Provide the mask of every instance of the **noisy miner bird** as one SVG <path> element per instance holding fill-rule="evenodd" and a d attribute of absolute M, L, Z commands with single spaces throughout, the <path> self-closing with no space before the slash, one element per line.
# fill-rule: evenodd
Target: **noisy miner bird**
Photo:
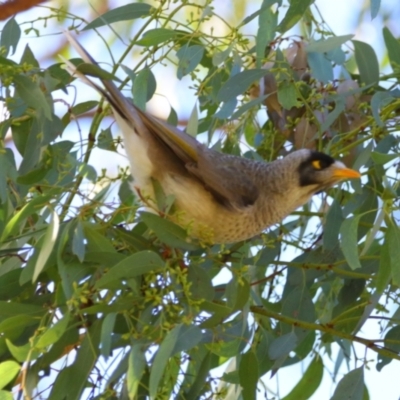
<path fill-rule="evenodd" d="M 273 224 L 277 223 L 290 213 L 307 202 L 314 194 L 330 187 L 342 180 L 361 177 L 359 172 L 348 168 L 342 163 L 323 153 L 304 149 L 293 152 L 281 159 L 268 163 L 220 153 L 201 144 L 195 138 L 141 110 L 131 103 L 120 91 L 112 81 L 101 79 L 104 89 L 90 80 L 71 63 L 64 59 L 70 73 L 78 77 L 103 95 L 111 106 L 117 123 L 123 135 L 123 139 L 133 178 L 133 188 L 151 209 L 158 211 L 155 199 L 153 180 L 157 181 L 166 195 L 174 197 L 174 213 L 168 217 L 188 231 L 189 236 L 197 238 L 207 243 L 229 243 L 251 238 Z M 98 65 L 88 53 L 71 34 L 66 32 L 68 39 L 79 54 L 85 63 Z"/>

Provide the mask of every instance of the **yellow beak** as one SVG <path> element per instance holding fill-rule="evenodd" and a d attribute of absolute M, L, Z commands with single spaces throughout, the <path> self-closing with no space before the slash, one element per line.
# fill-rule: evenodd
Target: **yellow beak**
<path fill-rule="evenodd" d="M 338 180 L 349 179 L 359 178 L 362 176 L 359 172 L 349 168 L 345 167 L 344 164 L 338 162 L 333 165 L 334 169 L 333 173 L 333 177 Z"/>

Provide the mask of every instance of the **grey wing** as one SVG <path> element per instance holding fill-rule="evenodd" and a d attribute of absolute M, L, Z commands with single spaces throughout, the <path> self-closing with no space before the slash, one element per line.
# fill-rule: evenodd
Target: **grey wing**
<path fill-rule="evenodd" d="M 187 164 L 186 168 L 203 182 L 206 187 L 222 205 L 228 208 L 237 209 L 241 209 L 253 205 L 259 197 L 260 190 L 257 186 L 256 179 L 256 166 L 258 162 L 245 159 L 239 157 L 222 154 L 203 146 L 198 152 L 199 156 L 197 164 Z"/>

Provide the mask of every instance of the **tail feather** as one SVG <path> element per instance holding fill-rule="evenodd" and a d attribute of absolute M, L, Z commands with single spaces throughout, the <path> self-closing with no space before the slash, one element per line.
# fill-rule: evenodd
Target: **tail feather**
<path fill-rule="evenodd" d="M 105 89 L 96 84 L 76 68 L 70 61 L 63 59 L 67 67 L 67 70 L 71 75 L 76 76 L 85 83 L 96 90 L 107 99 L 113 109 L 114 113 L 116 113 L 135 129 L 136 133 L 140 135 L 152 134 L 157 136 L 170 147 L 177 156 L 185 163 L 192 163 L 198 161 L 198 148 L 199 144 L 196 139 L 182 131 L 142 111 L 136 107 L 126 98 L 112 81 L 100 78 Z M 68 40 L 81 57 L 84 62 L 98 66 L 98 64 L 69 31 L 64 31 Z"/>

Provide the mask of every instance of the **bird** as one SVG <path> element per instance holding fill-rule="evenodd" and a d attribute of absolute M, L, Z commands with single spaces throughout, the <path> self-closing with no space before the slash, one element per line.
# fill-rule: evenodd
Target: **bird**
<path fill-rule="evenodd" d="M 229 244 L 252 238 L 283 219 L 292 212 L 309 201 L 314 194 L 325 190 L 344 180 L 362 177 L 358 171 L 348 168 L 341 162 L 324 153 L 308 149 L 299 149 L 271 162 L 267 162 L 221 153 L 202 144 L 194 137 L 135 106 L 130 99 L 125 97 L 112 80 L 99 76 L 102 86 L 90 79 L 68 60 L 64 59 L 68 72 L 86 83 L 99 92 L 110 104 L 115 120 L 121 131 L 133 181 L 132 186 L 148 208 L 161 214 L 164 210 L 158 210 L 155 198 L 154 181 L 158 184 L 166 196 L 173 196 L 174 200 L 172 212 L 167 215 L 168 219 L 186 229 L 189 238 L 195 238 L 206 244 Z M 67 38 L 84 62 L 98 66 L 98 64 L 71 33 L 66 32 Z"/>

